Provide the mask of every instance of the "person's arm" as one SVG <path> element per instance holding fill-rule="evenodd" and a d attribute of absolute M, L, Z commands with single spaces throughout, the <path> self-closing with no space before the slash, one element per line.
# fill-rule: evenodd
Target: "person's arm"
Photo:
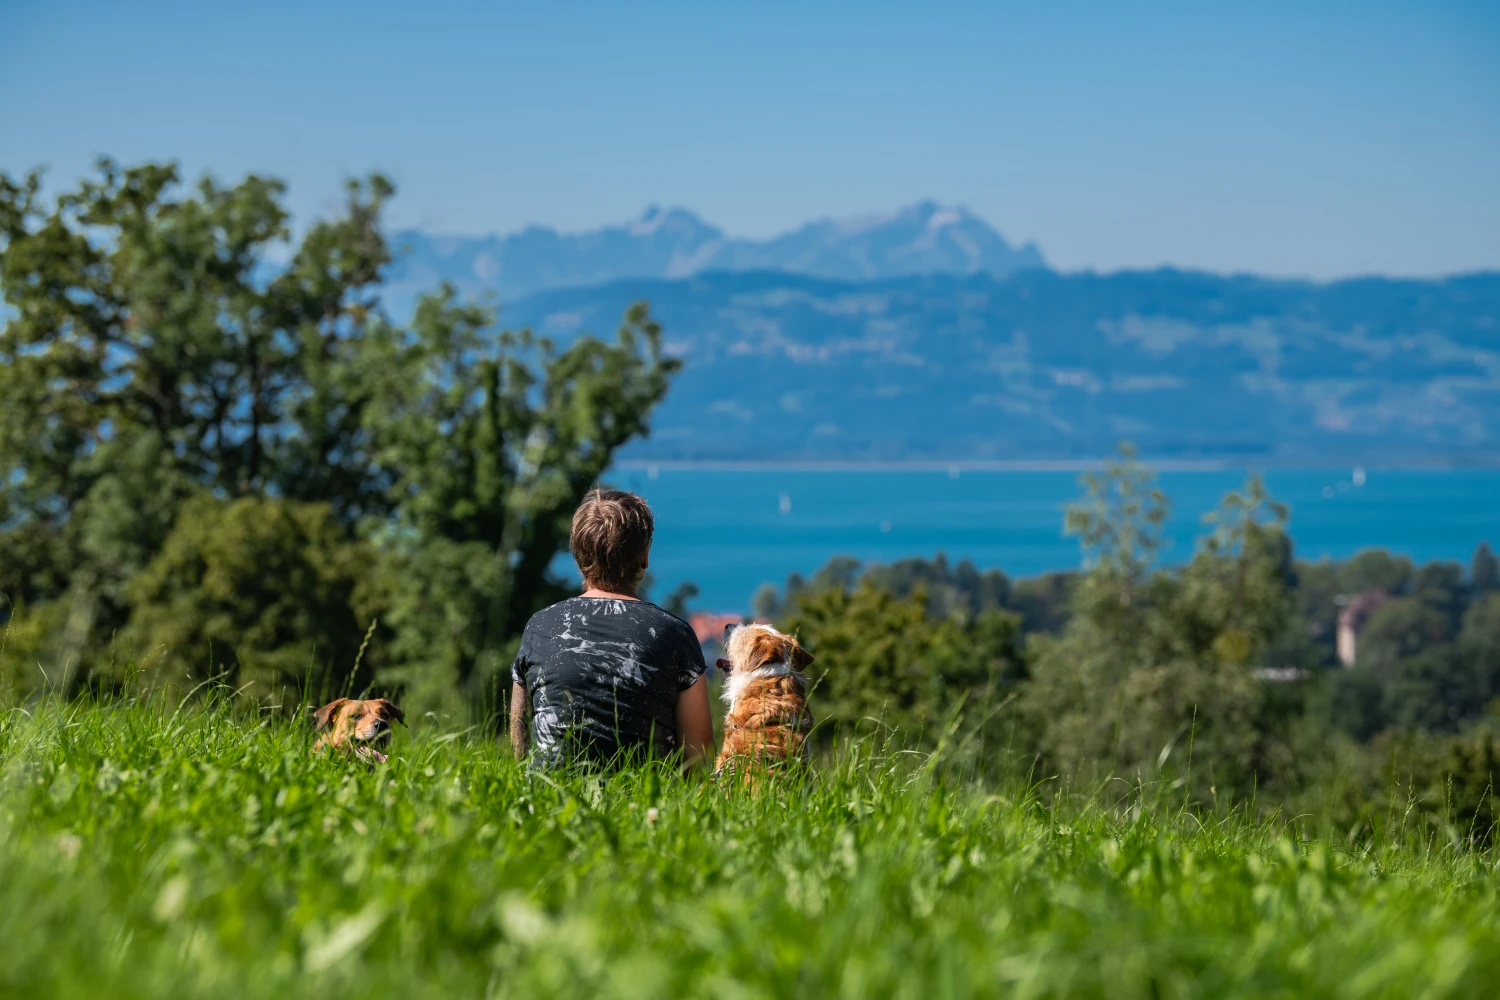
<path fill-rule="evenodd" d="M 513 681 L 509 716 L 510 739 L 514 755 L 517 760 L 524 759 L 529 749 L 529 700 L 525 687 Z"/>
<path fill-rule="evenodd" d="M 684 754 L 684 771 L 704 764 L 711 758 L 714 750 L 711 718 L 706 678 L 700 675 L 693 684 L 679 693 L 676 709 L 676 722 L 679 737 Z"/>

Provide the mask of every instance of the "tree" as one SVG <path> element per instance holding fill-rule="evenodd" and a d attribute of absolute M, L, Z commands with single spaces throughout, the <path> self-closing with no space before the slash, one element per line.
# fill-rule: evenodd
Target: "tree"
<path fill-rule="evenodd" d="M 1370 669 L 1377 678 L 1385 680 L 1393 676 L 1399 663 L 1451 638 L 1448 616 L 1414 597 L 1405 597 L 1388 601 L 1372 614 L 1358 638 L 1357 649 L 1357 663 Z"/>
<path fill-rule="evenodd" d="M 1485 706 L 1500 696 L 1500 593 L 1490 591 L 1472 604 L 1465 614 L 1457 643 L 1471 663 Z"/>
<path fill-rule="evenodd" d="M 1072 591 L 1072 614 L 1059 636 L 1033 636 L 1029 648 L 1033 674 L 1023 696 L 1023 708 L 1050 767 L 1070 775 L 1155 774 L 1165 767 L 1184 767 L 1191 744 L 1193 781 L 1203 788 L 1248 783 L 1267 752 L 1258 724 L 1264 699 L 1250 670 L 1285 628 L 1290 608 L 1291 550 L 1284 531 L 1286 513 L 1253 478 L 1241 492 L 1231 493 L 1210 522 L 1214 529 L 1189 564 L 1176 574 L 1152 568 L 1167 504 L 1146 470 L 1126 451 L 1123 461 L 1084 479 L 1087 495 L 1068 515 L 1067 525 L 1083 541 L 1088 567 Z"/>
<path fill-rule="evenodd" d="M 329 501 L 339 512 L 358 512 L 375 485 L 360 462 L 361 451 L 338 376 L 338 358 L 368 325 L 374 284 L 389 256 L 378 229 L 380 207 L 392 188 L 378 175 L 349 185 L 344 215 L 312 226 L 275 277 L 266 278 L 269 251 L 290 238 L 280 183 L 253 176 L 228 189 L 206 178 L 189 197 L 177 197 L 177 168 L 156 164 L 126 169 L 103 159 L 97 176 L 46 204 L 36 171 L 20 182 L 0 174 L 0 287 L 12 312 L 0 334 L 0 362 L 7 386 L 0 402 L 0 589 L 28 605 L 64 599 L 77 610 L 75 631 L 84 639 L 117 630 L 128 614 L 125 585 L 162 548 L 181 504 L 199 492 L 228 497 L 275 495 Z"/>
<path fill-rule="evenodd" d="M 274 498 L 245 497 L 228 503 L 201 495 L 185 504 L 160 553 L 128 585 L 133 611 L 127 631 L 138 667 L 155 679 L 218 678 L 254 698 L 296 704 L 303 691 L 319 701 L 369 686 L 379 653 L 359 657 L 360 637 L 380 609 L 369 604 L 368 585 L 377 555 L 368 544 L 350 538 L 327 503 L 311 504 Z"/>
<path fill-rule="evenodd" d="M 928 595 L 930 613 L 936 617 L 945 617 L 955 612 L 972 615 L 988 610 L 1001 610 L 1009 605 L 1011 594 L 1010 582 L 1003 572 L 996 570 L 982 572 L 967 558 L 951 568 L 944 554 L 940 553 L 933 559 L 907 559 L 883 566 L 871 566 L 863 577 L 876 586 L 899 595 L 909 594 L 921 586 Z"/>
<path fill-rule="evenodd" d="M 1463 568 L 1458 562 L 1434 562 L 1422 566 L 1416 571 L 1412 584 L 1412 595 L 1434 610 L 1443 615 L 1447 622 L 1446 634 L 1451 636 L 1457 632 L 1462 616 L 1470 595 Z"/>
<path fill-rule="evenodd" d="M 1387 703 L 1382 684 L 1367 667 L 1356 666 L 1349 669 L 1331 671 L 1326 682 L 1328 689 L 1328 716 L 1332 724 L 1345 731 L 1359 741 L 1369 740 L 1388 726 Z"/>
<path fill-rule="evenodd" d="M 291 236 L 279 182 L 253 176 L 230 188 L 206 179 L 183 195 L 171 164 L 123 168 L 105 160 L 97 177 L 47 203 L 36 172 L 19 182 L 0 174 L 0 284 L 12 313 L 0 335 L 0 552 L 0 591 L 32 620 L 65 619 L 52 660 L 72 665 L 131 620 L 133 605 L 169 607 L 177 581 L 201 597 L 204 583 L 157 563 L 173 536 L 208 544 L 199 497 L 227 504 L 242 499 L 321 505 L 326 530 L 375 542 L 381 554 L 367 581 L 390 611 L 378 641 L 392 646 L 390 683 L 437 681 L 479 695 L 532 610 L 562 593 L 547 569 L 566 541 L 571 510 L 625 442 L 648 432 L 648 418 L 680 363 L 661 354 L 660 331 L 642 304 L 631 309 L 614 343 L 584 336 L 563 350 L 528 333 L 496 333 L 491 313 L 457 302 L 451 290 L 423 299 L 410 326 L 394 324 L 379 307 L 379 281 L 389 258 L 380 213 L 393 188 L 379 175 L 349 184 L 343 213 L 313 225 L 277 264 Z M 248 637 L 301 650 L 300 629 L 262 628 L 275 603 L 208 616 L 248 630 L 232 643 L 223 631 L 185 626 L 180 641 L 228 641 L 245 663 Z M 358 616 L 331 613 L 351 634 L 321 641 L 342 648 L 363 638 Z M 286 541 L 255 537 L 246 552 Z M 61 682 L 76 691 L 83 672 Z"/>
<path fill-rule="evenodd" d="M 573 512 L 586 492 L 598 482 L 621 445 L 648 432 L 648 413 L 663 398 L 680 361 L 662 356 L 660 330 L 643 304 L 630 309 L 613 345 L 585 335 L 563 351 L 527 332 L 489 334 L 489 313 L 457 303 L 451 290 L 421 302 L 410 331 L 378 326 L 365 340 L 375 378 L 365 420 L 380 468 L 390 470 L 386 498 L 394 514 L 380 536 L 392 559 L 389 621 L 398 632 L 393 680 L 434 690 L 455 689 L 494 706 L 511 646 L 534 611 L 565 596 L 566 585 L 548 574 L 555 556 L 566 547 Z"/>
<path fill-rule="evenodd" d="M 1386 718 L 1397 725 L 1435 732 L 1456 732 L 1463 722 L 1480 714 L 1487 699 L 1482 680 L 1476 673 L 1473 660 L 1457 644 L 1448 644 L 1423 650 L 1398 663 L 1384 692 Z"/>
<path fill-rule="evenodd" d="M 1485 594 L 1500 588 L 1500 562 L 1486 542 L 1480 542 L 1471 560 L 1470 579 L 1471 586 L 1476 595 Z"/>
<path fill-rule="evenodd" d="M 1414 598 L 1403 598 L 1385 605 L 1370 621 L 1360 639 L 1360 665 L 1352 670 L 1336 672 L 1333 677 L 1332 721 L 1363 741 L 1388 726 L 1442 733 L 1458 732 L 1500 698 L 1500 594 L 1489 594 L 1470 605 L 1455 639 L 1448 642 L 1444 615 Z"/>
<path fill-rule="evenodd" d="M 994 697 L 1023 676 L 1019 651 L 1019 618 L 1012 613 L 995 610 L 936 618 L 928 614 L 928 596 L 919 584 L 909 595 L 900 596 L 866 581 L 853 588 L 827 587 L 804 591 L 783 627 L 797 635 L 816 659 L 813 667 L 816 711 L 826 733 L 867 720 L 879 720 L 909 740 L 936 738 L 933 727 L 945 721 L 946 713 L 964 703 L 982 718 Z"/>
<path fill-rule="evenodd" d="M 1077 578 L 1075 572 L 1055 572 L 1016 581 L 1012 589 L 1010 601 L 1011 608 L 1021 614 L 1025 632 L 1058 633 L 1066 623 L 1069 614 L 1070 592 Z"/>
<path fill-rule="evenodd" d="M 686 619 L 690 613 L 688 606 L 691 601 L 698 597 L 701 592 L 699 587 L 691 581 L 682 581 L 668 596 L 662 604 L 663 609 L 680 618 Z"/>
<path fill-rule="evenodd" d="M 1392 595 L 1404 594 L 1409 591 L 1415 571 L 1411 561 L 1404 557 L 1394 556 L 1383 550 L 1363 550 L 1342 565 L 1341 581 L 1344 594 L 1355 595 L 1374 590 L 1380 590 Z"/>
<path fill-rule="evenodd" d="M 834 556 L 808 580 L 796 573 L 788 575 L 784 596 L 771 584 L 765 584 L 755 593 L 752 604 L 757 617 L 772 619 L 784 617 L 793 610 L 799 595 L 833 589 L 848 591 L 861 582 L 903 598 L 920 588 L 928 596 L 930 617 L 944 618 L 956 613 L 970 617 L 981 612 L 1008 609 L 1011 603 L 1011 584 L 1005 574 L 997 569 L 981 572 L 968 558 L 951 567 L 944 553 L 938 553 L 933 559 L 911 558 L 884 565 L 862 566 L 858 560 L 847 556 Z"/>

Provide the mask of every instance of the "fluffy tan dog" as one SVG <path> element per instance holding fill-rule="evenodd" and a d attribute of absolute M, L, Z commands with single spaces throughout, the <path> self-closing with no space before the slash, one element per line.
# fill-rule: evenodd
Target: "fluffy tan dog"
<path fill-rule="evenodd" d="M 314 731 L 323 733 L 313 746 L 314 754 L 327 748 L 371 762 L 384 762 L 387 758 L 383 750 L 389 744 L 392 733 L 391 721 L 404 722 L 404 713 L 398 706 L 383 698 L 361 700 L 340 698 L 317 710 L 314 715 Z"/>
<path fill-rule="evenodd" d="M 725 656 L 716 662 L 727 678 L 722 696 L 729 707 L 724 721 L 723 744 L 716 763 L 716 774 L 733 776 L 760 772 L 791 759 L 806 761 L 810 752 L 805 741 L 814 721 L 807 705 L 808 680 L 803 670 L 814 661 L 793 636 L 783 634 L 767 624 L 727 625 L 724 640 Z"/>

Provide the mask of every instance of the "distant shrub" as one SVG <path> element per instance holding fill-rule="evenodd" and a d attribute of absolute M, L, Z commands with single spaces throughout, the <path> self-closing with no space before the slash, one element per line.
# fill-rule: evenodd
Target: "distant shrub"
<path fill-rule="evenodd" d="M 51 681 L 60 681 L 62 674 L 58 658 L 70 602 L 62 599 L 30 606 L 18 603 L 12 606 L 8 600 L 0 601 L 0 612 L 4 613 L 5 623 L 0 625 L 0 680 L 0 707 L 17 704 L 44 688 Z"/>
<path fill-rule="evenodd" d="M 929 596 L 920 584 L 903 597 L 865 582 L 851 589 L 833 587 L 802 594 L 783 626 L 796 634 L 816 659 L 811 669 L 816 682 L 813 706 L 824 732 L 831 735 L 836 729 L 874 719 L 896 731 L 901 742 L 932 742 L 949 712 L 964 704 L 973 720 L 980 721 L 988 706 L 1022 675 L 1019 615 L 994 609 L 973 615 L 958 613 L 939 618 L 928 614 Z"/>
<path fill-rule="evenodd" d="M 137 664 L 153 680 L 184 685 L 216 675 L 256 699 L 295 696 L 300 687 L 319 698 L 351 688 L 357 691 L 371 682 L 377 655 L 366 654 L 357 675 L 351 673 L 372 610 L 359 606 L 375 566 L 374 551 L 365 543 L 351 539 L 326 504 L 249 497 L 228 503 L 201 496 L 185 504 L 160 553 L 128 587 L 134 610 L 128 630 Z"/>
<path fill-rule="evenodd" d="M 1415 597 L 1405 597 L 1389 601 L 1374 612 L 1358 637 L 1357 663 L 1370 669 L 1383 680 L 1393 677 L 1398 663 L 1427 649 L 1445 642 L 1452 638 L 1448 616 Z"/>

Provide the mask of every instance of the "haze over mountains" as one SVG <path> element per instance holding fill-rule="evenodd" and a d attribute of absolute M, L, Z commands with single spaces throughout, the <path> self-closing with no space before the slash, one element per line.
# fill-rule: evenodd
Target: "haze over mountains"
<path fill-rule="evenodd" d="M 669 350 L 687 361 L 645 441 L 632 446 L 628 458 L 710 460 L 1039 460 L 1098 458 L 1129 438 L 1149 456 L 1277 464 L 1495 462 L 1500 454 L 1500 274 L 1486 273 L 1430 281 L 1371 278 L 1325 283 L 1226 276 L 1168 269 L 1100 275 L 1050 272 L 1035 246 L 1013 247 L 985 222 L 961 210 L 924 203 L 888 216 L 849 223 L 819 222 L 767 241 L 734 240 L 684 210 L 651 210 L 631 224 L 570 236 L 535 227 L 509 237 L 452 238 L 405 232 L 395 242 L 410 249 L 393 272 L 390 303 L 397 312 L 445 279 L 467 294 L 497 297 L 505 326 L 529 326 L 561 342 L 586 332 L 610 335 L 627 303 L 646 298 L 664 327 Z"/>

